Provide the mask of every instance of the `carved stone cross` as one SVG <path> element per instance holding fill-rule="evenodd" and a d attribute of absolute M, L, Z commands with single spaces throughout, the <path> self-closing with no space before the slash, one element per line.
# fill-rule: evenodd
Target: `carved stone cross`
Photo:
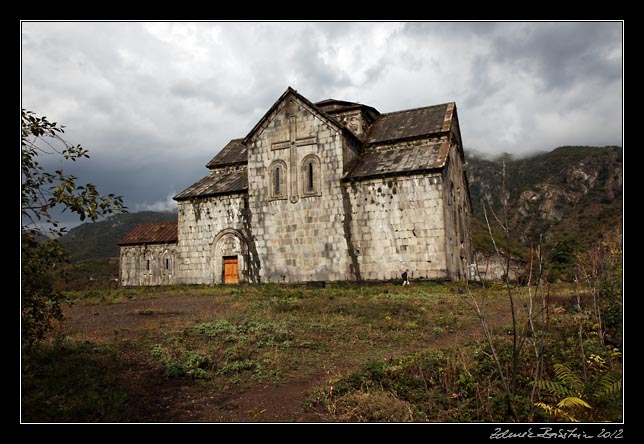
<path fill-rule="evenodd" d="M 289 199 L 291 203 L 295 203 L 299 200 L 298 191 L 298 164 L 297 147 L 312 145 L 316 145 L 316 136 L 297 138 L 297 116 L 298 106 L 294 99 L 289 98 L 285 108 L 286 116 L 288 120 L 288 139 L 271 143 L 271 150 L 289 149 L 290 190 L 290 195 Z"/>

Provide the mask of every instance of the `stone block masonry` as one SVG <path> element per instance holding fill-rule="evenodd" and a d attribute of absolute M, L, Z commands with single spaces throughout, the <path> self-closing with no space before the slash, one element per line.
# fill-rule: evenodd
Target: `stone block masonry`
<path fill-rule="evenodd" d="M 343 185 L 349 190 L 345 193 L 350 201 L 351 218 L 351 241 L 362 280 L 381 280 L 399 278 L 402 272 L 408 269 L 411 278 L 435 279 L 444 277 L 446 272 L 445 253 L 445 232 L 443 228 L 444 214 L 443 209 L 441 173 L 430 175 L 415 175 L 406 177 L 380 178 Z"/>
<path fill-rule="evenodd" d="M 179 241 L 177 250 L 178 258 L 177 269 L 178 275 L 177 284 L 212 284 L 221 283 L 222 258 L 226 256 L 243 255 L 242 251 L 247 234 L 246 230 L 245 197 L 238 194 L 226 196 L 218 196 L 179 202 L 178 209 L 179 227 L 178 231 Z M 228 237 L 224 236 L 216 239 L 221 233 L 228 233 Z M 241 267 L 242 273 L 248 273 L 247 268 Z M 248 265 L 246 260 L 240 265 Z"/>
<path fill-rule="evenodd" d="M 172 285 L 176 283 L 176 243 L 163 243 L 161 244 L 151 244 L 122 246 L 120 249 L 120 284 L 123 286 L 149 286 Z"/>

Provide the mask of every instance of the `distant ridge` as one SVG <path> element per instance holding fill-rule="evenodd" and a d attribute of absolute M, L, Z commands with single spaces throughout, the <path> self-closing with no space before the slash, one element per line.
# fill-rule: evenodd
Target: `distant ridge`
<path fill-rule="evenodd" d="M 177 221 L 177 212 L 164 212 L 142 211 L 144 212 L 116 214 L 103 221 L 92 223 L 84 223 L 68 231 L 60 240 L 70 253 L 73 262 L 82 260 L 115 257 L 119 257 L 119 249 L 117 242 L 121 239 L 138 224 L 153 222 Z"/>

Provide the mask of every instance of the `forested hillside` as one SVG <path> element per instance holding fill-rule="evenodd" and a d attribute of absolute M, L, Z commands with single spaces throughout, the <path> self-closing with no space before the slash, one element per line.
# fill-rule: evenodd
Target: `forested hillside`
<path fill-rule="evenodd" d="M 473 208 L 473 248 L 489 253 L 493 250 L 483 210 L 485 206 L 490 224 L 495 230 L 495 237 L 506 248 L 516 254 L 526 254 L 531 243 L 535 246 L 540 241 L 548 255 L 548 259 L 564 270 L 572 261 L 574 252 L 587 248 L 590 244 L 600 241 L 607 235 L 621 234 L 623 203 L 623 149 L 619 147 L 600 147 L 568 146 L 558 148 L 550 152 L 523 158 L 515 158 L 507 154 L 494 159 L 486 159 L 476 155 L 467 155 L 467 172 Z M 505 224 L 506 219 L 509 232 L 509 240 L 502 239 L 500 222 Z"/>

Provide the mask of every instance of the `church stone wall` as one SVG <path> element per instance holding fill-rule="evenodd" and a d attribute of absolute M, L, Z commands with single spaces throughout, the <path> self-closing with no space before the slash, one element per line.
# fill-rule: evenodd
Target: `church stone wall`
<path fill-rule="evenodd" d="M 177 284 L 212 284 L 221 282 L 222 265 L 220 256 L 227 255 L 240 255 L 240 281 L 249 280 L 247 269 L 248 261 L 243 256 L 247 250 L 244 241 L 247 237 L 245 231 L 245 200 L 243 195 L 235 194 L 182 201 L 178 202 L 178 243 Z M 219 237 L 220 243 L 214 243 L 217 236 L 223 233 L 227 229 L 228 237 Z M 215 256 L 215 249 L 227 249 L 222 253 Z M 231 240 L 230 235 L 238 239 Z"/>
<path fill-rule="evenodd" d="M 248 162 L 249 182 L 249 216 L 252 227 L 252 238 L 259 265 L 257 276 L 259 282 L 276 282 L 329 281 L 350 279 L 347 242 L 345 234 L 343 198 L 340 180 L 344 173 L 344 156 L 351 157 L 354 147 L 344 146 L 341 130 L 327 123 L 296 99 L 291 99 L 275 111 L 251 142 L 249 146 Z M 306 170 L 302 168 L 302 161 L 315 155 L 320 160 L 316 193 L 306 193 Z M 275 196 L 272 181 L 274 172 L 271 168 L 277 161 L 284 168 L 288 178 L 279 196 Z"/>
<path fill-rule="evenodd" d="M 470 238 L 471 210 L 468 198 L 468 191 L 463 172 L 463 164 L 457 144 L 451 143 L 448 163 L 443 171 L 444 191 L 443 195 L 445 214 L 446 246 L 446 256 L 448 277 L 455 280 L 464 279 L 468 276 L 469 266 L 472 262 L 472 258 Z"/>
<path fill-rule="evenodd" d="M 149 286 L 172 285 L 176 283 L 176 243 L 164 243 L 162 244 L 149 244 L 141 245 L 121 246 L 120 251 L 120 285 L 125 286 Z"/>
<path fill-rule="evenodd" d="M 410 278 L 440 279 L 446 277 L 444 216 L 442 194 L 443 183 L 440 173 L 435 174 L 382 178 L 345 184 L 350 211 L 352 260 L 359 280 L 386 280 L 398 278 L 405 269 L 409 269 Z"/>

